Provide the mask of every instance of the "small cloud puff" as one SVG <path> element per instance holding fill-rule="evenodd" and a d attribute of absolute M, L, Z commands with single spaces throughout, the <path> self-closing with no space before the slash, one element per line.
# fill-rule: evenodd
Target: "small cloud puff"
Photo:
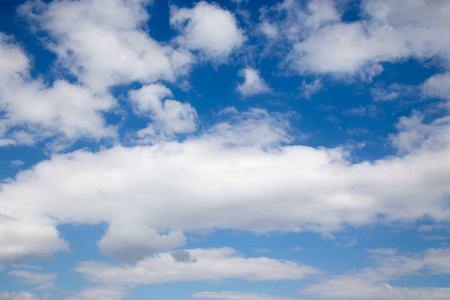
<path fill-rule="evenodd" d="M 270 93 L 271 89 L 261 77 L 258 71 L 251 68 L 247 68 L 240 71 L 240 76 L 244 77 L 244 83 L 240 84 L 237 88 L 237 90 L 242 96 L 246 97 L 255 95 L 260 94 Z"/>
<path fill-rule="evenodd" d="M 221 8 L 217 5 L 211 4 L 203 1 L 196 4 L 192 9 L 172 7 L 171 12 L 170 23 L 183 34 L 179 36 L 178 41 L 181 45 L 190 50 L 197 50 L 204 54 L 207 58 L 222 60 L 228 56 L 233 50 L 241 46 L 244 40 L 242 30 L 238 28 L 237 22 L 234 16 L 228 11 Z"/>

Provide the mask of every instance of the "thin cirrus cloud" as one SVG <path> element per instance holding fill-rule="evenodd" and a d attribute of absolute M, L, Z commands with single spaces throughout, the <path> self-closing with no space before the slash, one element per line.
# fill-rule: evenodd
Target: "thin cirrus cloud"
<path fill-rule="evenodd" d="M 325 279 L 319 283 L 311 285 L 302 291 L 303 293 L 327 299 L 434 299 L 447 299 L 450 295 L 450 288 L 418 287 L 404 287 L 392 285 L 388 281 L 393 281 L 402 277 L 414 275 L 420 272 L 426 272 L 430 274 L 448 274 L 450 270 L 449 265 L 449 248 L 440 248 L 438 249 L 429 249 L 420 254 L 420 257 L 399 255 L 385 249 L 375 249 L 369 252 L 377 262 L 378 266 L 373 268 L 366 268 L 349 274 L 337 275 L 329 279 Z"/>
<path fill-rule="evenodd" d="M 209 299 L 232 300 L 286 300 L 294 300 L 299 298 L 279 297 L 273 295 L 253 293 L 237 292 L 202 292 L 194 294 L 190 297 L 196 299 Z"/>
<path fill-rule="evenodd" d="M 38 296 L 28 292 L 23 292 L 15 293 L 3 292 L 5 293 L 0 293 L 0 299 L 3 300 L 39 300 Z"/>

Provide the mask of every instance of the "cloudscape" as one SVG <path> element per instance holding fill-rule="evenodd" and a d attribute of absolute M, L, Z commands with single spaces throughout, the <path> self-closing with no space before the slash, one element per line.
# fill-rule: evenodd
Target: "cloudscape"
<path fill-rule="evenodd" d="M 173 300 L 185 299 L 234 300 L 384 299 L 450 299 L 450 2 L 445 0 L 280 0 L 276 1 L 240 0 L 194 1 L 168 0 L 13 0 L 0 3 L 0 300 L 97 300 L 140 299 Z"/>

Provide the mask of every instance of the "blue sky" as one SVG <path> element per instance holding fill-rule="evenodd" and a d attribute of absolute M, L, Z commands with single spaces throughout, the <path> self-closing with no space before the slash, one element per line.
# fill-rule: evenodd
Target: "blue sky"
<path fill-rule="evenodd" d="M 450 197 L 450 3 L 446 1 L 404 0 L 309 0 L 259 1 L 253 0 L 191 1 L 102 0 L 2 1 L 0 16 L 0 300 L 181 299 L 260 300 L 341 299 L 450 299 L 449 201 Z"/>

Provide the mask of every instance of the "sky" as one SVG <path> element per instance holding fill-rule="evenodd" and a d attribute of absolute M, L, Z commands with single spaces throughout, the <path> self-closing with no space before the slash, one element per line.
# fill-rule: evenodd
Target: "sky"
<path fill-rule="evenodd" d="M 0 300 L 112 300 L 125 299 L 185 300 L 450 299 L 450 2 L 445 0 L 257 0 L 182 1 L 178 0 L 7 0 L 0 3 Z"/>

